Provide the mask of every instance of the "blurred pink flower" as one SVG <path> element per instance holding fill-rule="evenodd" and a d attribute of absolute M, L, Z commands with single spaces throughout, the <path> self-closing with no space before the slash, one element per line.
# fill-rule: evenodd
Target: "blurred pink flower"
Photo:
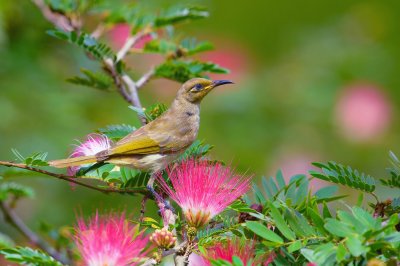
<path fill-rule="evenodd" d="M 236 41 L 232 40 L 226 41 L 227 40 L 221 41 L 217 40 L 212 42 L 214 42 L 217 49 L 214 51 L 205 52 L 200 58 L 205 61 L 210 61 L 230 70 L 230 74 L 210 74 L 211 79 L 231 79 L 237 82 L 249 73 L 251 73 L 251 67 L 252 63 L 248 51 Z"/>
<path fill-rule="evenodd" d="M 211 265 L 211 260 L 222 259 L 231 263 L 234 255 L 240 258 L 244 265 L 260 265 L 263 258 L 261 257 L 256 258 L 255 251 L 255 242 L 247 240 L 244 242 L 237 238 L 232 238 L 234 239 L 229 239 L 225 242 L 218 242 L 213 245 L 207 249 L 205 256 L 192 261 L 196 263 L 189 266 L 207 266 Z M 247 264 L 250 262 L 251 260 L 251 264 Z"/>
<path fill-rule="evenodd" d="M 269 168 L 272 169 L 281 169 L 284 178 L 287 183 L 289 183 L 292 176 L 301 174 L 308 175 L 309 170 L 318 170 L 310 163 L 320 160 L 320 157 L 315 155 L 310 154 L 300 151 L 296 151 L 284 150 L 280 152 L 282 153 L 275 156 L 276 159 Z M 318 179 L 313 178 L 310 182 L 310 186 L 312 191 L 316 192 L 317 190 L 330 184 L 331 183 Z M 274 173 L 270 173 L 275 176 L 275 171 Z"/>
<path fill-rule="evenodd" d="M 98 134 L 89 134 L 84 142 L 77 145 L 70 157 L 88 156 L 97 154 L 99 152 L 110 148 L 112 143 L 110 139 L 107 136 Z M 68 175 L 75 175 L 77 171 L 78 171 L 80 167 L 78 166 L 74 166 L 67 169 Z"/>
<path fill-rule="evenodd" d="M 376 86 L 371 84 L 358 84 L 347 87 L 343 90 L 336 105 L 335 115 L 337 123 L 343 135 L 350 140 L 355 141 L 370 141 L 382 136 L 389 126 L 391 118 L 391 103 L 382 90 Z"/>
<path fill-rule="evenodd" d="M 109 33 L 111 40 L 112 44 L 118 49 L 122 47 L 126 40 L 130 35 L 131 28 L 130 27 L 128 24 L 124 24 L 120 23 L 122 24 L 117 24 L 111 29 Z"/>
<path fill-rule="evenodd" d="M 116 25 L 110 30 L 109 34 L 113 45 L 116 49 L 121 49 L 125 42 L 126 42 L 127 38 L 131 36 L 131 27 L 127 24 L 122 23 Z M 146 43 L 153 39 L 151 34 L 147 34 L 138 40 L 136 44 L 135 43 L 134 48 L 142 49 Z"/>
<path fill-rule="evenodd" d="M 157 178 L 162 188 L 182 209 L 185 217 L 189 225 L 198 228 L 209 222 L 213 217 L 221 212 L 236 199 L 245 193 L 249 189 L 251 177 L 235 174 L 231 168 L 218 163 L 211 165 L 206 161 L 195 161 L 193 158 L 180 163 L 179 165 L 169 168 L 167 171 L 173 187 L 171 190 L 160 174 Z"/>
<path fill-rule="evenodd" d="M 87 225 L 81 218 L 78 221 L 75 238 L 78 249 L 82 257 L 83 262 L 88 266 L 100 266 L 104 265 L 113 266 L 137 265 L 145 257 L 147 252 L 143 251 L 148 242 L 148 237 L 144 236 L 142 232 L 137 234 L 137 226 L 132 226 L 125 218 L 125 214 L 117 215 L 110 214 L 105 217 L 100 217 L 97 212 Z"/>
<path fill-rule="evenodd" d="M 206 261 L 203 257 L 195 253 L 191 253 L 188 260 L 189 260 L 189 262 L 188 266 L 207 266 Z"/>

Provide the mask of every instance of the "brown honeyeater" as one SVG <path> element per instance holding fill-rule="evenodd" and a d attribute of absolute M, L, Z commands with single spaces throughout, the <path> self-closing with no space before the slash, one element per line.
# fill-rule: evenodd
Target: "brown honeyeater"
<path fill-rule="evenodd" d="M 92 156 L 83 156 L 59 160 L 49 161 L 50 165 L 59 168 L 83 165 L 93 163 L 111 163 L 120 166 L 127 166 L 146 171 L 156 172 L 164 169 L 167 165 L 173 161 L 181 154 L 196 140 L 199 128 L 200 120 L 200 103 L 205 96 L 214 88 L 221 85 L 234 83 L 228 80 L 210 80 L 202 78 L 194 78 L 184 83 L 178 92 L 170 108 L 159 117 L 123 138 L 107 149 Z"/>

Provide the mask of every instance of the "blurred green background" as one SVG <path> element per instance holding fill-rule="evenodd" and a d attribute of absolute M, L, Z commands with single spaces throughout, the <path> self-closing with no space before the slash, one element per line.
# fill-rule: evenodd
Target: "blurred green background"
<path fill-rule="evenodd" d="M 310 162 L 332 160 L 353 166 L 376 177 L 389 176 L 384 169 L 389 166 L 388 151 L 400 152 L 398 107 L 400 98 L 400 29 L 398 23 L 400 1 L 273 1 L 259 0 L 251 2 L 220 0 L 216 1 L 195 1 L 210 9 L 211 18 L 178 26 L 178 32 L 183 35 L 194 36 L 214 42 L 216 50 L 202 56 L 232 70 L 231 74 L 217 77 L 235 80 L 236 85 L 216 91 L 203 102 L 201 127 L 199 138 L 215 146 L 212 152 L 213 158 L 230 162 L 240 170 L 254 173 L 256 177 L 274 174 L 280 167 L 286 176 L 311 170 Z M 0 1 L 0 160 L 14 160 L 11 148 L 15 148 L 25 156 L 37 151 L 47 151 L 51 159 L 67 157 L 76 142 L 95 130 L 110 124 L 138 124 L 136 116 L 117 93 L 108 93 L 67 83 L 64 79 L 79 74 L 79 67 L 93 68 L 96 64 L 87 59 L 79 49 L 55 39 L 44 33 L 51 26 L 30 1 Z M 34 229 L 40 220 L 59 226 L 74 223 L 76 210 L 82 209 L 87 215 L 98 208 L 138 210 L 140 197 L 105 195 L 82 188 L 71 189 L 68 183 L 46 177 L 20 176 L 16 181 L 34 186 L 37 195 L 34 200 L 23 200 L 18 208 L 20 214 Z M 171 81 L 160 80 L 149 83 L 140 93 L 143 104 L 147 106 L 159 102 L 170 103 L 180 84 Z M 153 59 L 132 57 L 132 68 L 150 65 Z M 175 1 L 150 1 L 154 5 L 167 6 Z M 0 229 L 15 233 L 10 227 L 0 224 Z M 380 194 L 391 195 L 389 191 L 379 191 Z"/>

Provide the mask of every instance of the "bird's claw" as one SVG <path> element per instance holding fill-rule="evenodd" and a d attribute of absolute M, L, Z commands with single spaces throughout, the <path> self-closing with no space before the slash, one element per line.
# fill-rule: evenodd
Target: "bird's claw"
<path fill-rule="evenodd" d="M 164 204 L 165 208 L 170 210 L 175 213 L 175 209 L 171 206 L 169 202 L 160 196 L 159 193 L 156 192 L 152 185 L 148 184 L 146 187 L 156 200 L 162 202 Z"/>

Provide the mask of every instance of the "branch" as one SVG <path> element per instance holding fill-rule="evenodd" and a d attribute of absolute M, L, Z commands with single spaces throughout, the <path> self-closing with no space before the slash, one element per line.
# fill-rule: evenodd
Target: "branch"
<path fill-rule="evenodd" d="M 129 189 L 106 188 L 102 188 L 85 183 L 77 180 L 79 177 L 72 176 L 61 174 L 51 172 L 41 169 L 25 165 L 26 164 L 22 164 L 14 163 L 10 162 L 0 161 L 0 165 L 2 165 L 8 167 L 13 167 L 17 168 L 24 169 L 35 172 L 54 177 L 58 179 L 74 183 L 75 184 L 104 193 L 138 193 L 151 197 L 151 194 L 145 188 Z"/>
<path fill-rule="evenodd" d="M 112 78 L 119 92 L 124 99 L 132 105 L 142 110 L 142 106 L 137 92 L 137 86 L 135 82 L 125 73 L 121 75 L 117 73 L 114 61 L 110 58 L 105 58 L 103 62 L 109 74 Z M 139 117 L 142 125 L 145 125 L 148 121 L 143 117 Z"/>
<path fill-rule="evenodd" d="M 142 109 L 142 107 L 137 91 L 137 87 L 135 82 L 125 73 L 121 75 L 116 71 L 116 66 L 111 58 L 104 58 L 103 62 L 106 67 L 116 86 L 119 92 L 124 99 L 131 104 L 136 107 Z M 42 13 L 45 18 L 52 23 L 57 27 L 61 28 L 66 31 L 71 31 L 80 29 L 80 22 L 76 23 L 63 14 L 57 13 L 53 11 L 47 6 L 43 0 L 32 0 L 35 5 L 38 6 Z M 121 50 L 117 54 L 118 61 L 122 59 L 126 55 L 129 50 L 134 44 L 148 33 L 146 30 L 145 30 L 128 39 Z M 101 33 L 103 29 L 99 26 L 94 33 L 92 33 L 95 37 Z M 143 118 L 139 118 L 143 126 L 147 121 Z"/>
<path fill-rule="evenodd" d="M 142 223 L 144 218 L 145 212 L 146 203 L 148 199 L 147 195 L 144 195 L 141 202 L 141 206 L 140 213 L 139 222 Z"/>
<path fill-rule="evenodd" d="M 192 252 L 193 248 L 193 244 L 189 242 L 184 248 L 184 255 L 175 256 L 175 265 L 178 266 L 188 266 L 189 262 L 189 257 Z"/>
<path fill-rule="evenodd" d="M 127 39 L 123 46 L 117 54 L 117 62 L 123 59 L 129 51 L 135 44 L 149 33 L 147 30 L 143 30 L 145 31 L 141 31 L 136 34 L 132 36 Z"/>
<path fill-rule="evenodd" d="M 186 248 L 187 244 L 187 242 L 184 242 L 179 245 L 167 250 L 164 250 L 161 255 L 161 258 L 167 257 L 167 256 L 178 253 L 182 252 L 182 250 Z M 144 266 L 152 266 L 158 264 L 158 263 L 154 258 L 150 258 L 141 265 Z"/>
<path fill-rule="evenodd" d="M 154 76 L 155 72 L 154 68 L 151 69 L 140 78 L 136 83 L 137 90 L 138 89 L 142 88 L 153 76 Z"/>
<path fill-rule="evenodd" d="M 42 0 L 32 0 L 33 3 L 39 8 L 43 15 L 46 19 L 57 27 L 65 31 L 71 31 L 76 30 L 81 27 L 80 26 L 80 21 L 78 20 L 74 21 L 69 18 L 63 14 L 55 12 L 49 8 L 49 6 Z"/>
<path fill-rule="evenodd" d="M 100 23 L 93 31 L 90 35 L 94 38 L 97 39 L 103 34 L 106 28 L 104 24 L 102 23 Z"/>
<path fill-rule="evenodd" d="M 54 258 L 64 264 L 69 265 L 70 263 L 69 259 L 64 255 L 58 252 L 29 228 L 25 224 L 19 217 L 13 209 L 4 201 L 0 201 L 0 207 L 4 215 L 4 219 L 11 225 L 15 228 L 23 235 L 32 243 L 40 248 Z"/>

